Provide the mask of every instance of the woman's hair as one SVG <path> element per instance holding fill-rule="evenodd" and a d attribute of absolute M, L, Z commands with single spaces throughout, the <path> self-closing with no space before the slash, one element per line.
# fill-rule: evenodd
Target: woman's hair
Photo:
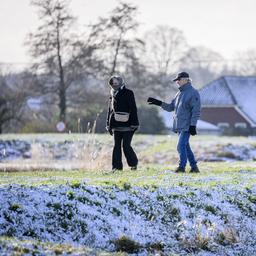
<path fill-rule="evenodd" d="M 119 76 L 115 75 L 113 76 L 111 76 L 108 82 L 109 85 L 111 86 L 113 83 L 113 79 L 115 79 L 119 81 L 120 86 L 122 86 L 124 83 L 123 78 Z"/>

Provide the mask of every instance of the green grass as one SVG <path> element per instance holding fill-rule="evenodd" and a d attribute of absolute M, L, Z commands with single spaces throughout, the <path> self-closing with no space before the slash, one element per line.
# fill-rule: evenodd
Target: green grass
<path fill-rule="evenodd" d="M 51 171 L 38 171 L 16 172 L 0 172 L 0 185 L 15 184 L 20 184 L 28 186 L 47 185 L 58 185 L 77 182 L 82 183 L 84 182 L 90 185 L 112 185 L 123 186 L 124 182 L 133 186 L 159 186 L 163 187 L 178 186 L 191 186 L 200 188 L 216 186 L 217 185 L 240 185 L 244 187 L 250 187 L 256 183 L 256 173 L 255 162 L 235 162 L 231 163 L 219 162 L 202 162 L 199 166 L 201 172 L 198 174 L 192 174 L 188 173 L 182 174 L 177 174 L 172 171 L 175 166 L 151 165 L 140 168 L 136 171 L 132 171 L 125 169 L 122 171 L 114 172 L 106 170 L 99 170 L 95 171 L 89 170 Z"/>
<path fill-rule="evenodd" d="M 199 167 L 201 172 L 198 174 L 177 174 L 169 170 L 174 170 L 177 164 L 178 155 L 176 151 L 177 135 L 145 135 L 135 134 L 133 141 L 133 146 L 139 157 L 140 165 L 138 171 L 131 171 L 125 168 L 123 171 L 114 173 L 107 169 L 111 164 L 111 151 L 113 144 L 113 137 L 102 134 L 6 134 L 0 136 L 0 139 L 5 140 L 17 139 L 38 142 L 38 140 L 51 141 L 53 144 L 62 141 L 87 141 L 91 151 L 80 159 L 75 159 L 70 161 L 71 166 L 79 162 L 91 162 L 95 166 L 94 170 L 89 170 L 85 168 L 73 167 L 77 169 L 65 168 L 65 162 L 69 167 L 69 162 L 57 161 L 54 159 L 44 159 L 41 153 L 33 159 L 4 162 L 0 163 L 1 168 L 0 177 L 0 185 L 14 184 L 31 185 L 35 186 L 40 185 L 58 185 L 75 182 L 83 182 L 93 185 L 112 185 L 123 186 L 124 183 L 134 186 L 160 186 L 164 187 L 177 186 L 210 187 L 218 185 L 240 185 L 244 187 L 249 187 L 256 183 L 256 162 L 237 161 L 231 162 L 200 162 Z M 247 144 L 256 145 L 255 140 L 245 137 L 238 137 L 204 136 L 199 136 L 191 137 L 191 145 L 197 157 L 208 152 L 217 150 L 215 155 L 223 145 L 233 144 L 240 145 Z M 93 141 L 98 145 L 102 145 L 98 152 L 100 156 L 92 161 L 90 154 L 94 151 Z M 12 172 L 8 172 L 4 171 L 8 164 L 14 164 L 11 168 Z M 59 163 L 64 168 L 60 169 L 54 168 L 54 163 Z M 49 166 L 43 167 L 44 162 Z M 97 166 L 109 166 L 102 168 Z M 125 167 L 127 162 L 124 160 Z"/>
<path fill-rule="evenodd" d="M 28 255 L 41 255 L 42 251 L 46 254 L 55 255 L 76 255 L 87 256 L 91 255 L 100 256 L 108 256 L 112 255 L 117 256 L 124 256 L 128 254 L 120 252 L 113 252 L 109 253 L 101 250 L 93 249 L 83 246 L 74 246 L 67 244 L 63 244 L 44 242 L 36 240 L 20 240 L 13 238 L 0 236 L 0 246 L 2 249 L 1 253 L 7 253 L 2 255 L 13 255 L 17 256 Z M 11 250 L 11 254 L 9 254 L 10 252 Z"/>

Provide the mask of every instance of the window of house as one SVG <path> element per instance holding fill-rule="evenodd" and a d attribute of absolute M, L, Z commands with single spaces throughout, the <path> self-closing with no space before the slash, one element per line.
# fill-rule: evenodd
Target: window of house
<path fill-rule="evenodd" d="M 220 128 L 228 128 L 230 126 L 229 123 L 223 122 L 221 122 L 216 125 Z"/>
<path fill-rule="evenodd" d="M 247 126 L 247 124 L 243 122 L 238 122 L 240 123 L 235 123 L 235 128 L 246 128 Z"/>

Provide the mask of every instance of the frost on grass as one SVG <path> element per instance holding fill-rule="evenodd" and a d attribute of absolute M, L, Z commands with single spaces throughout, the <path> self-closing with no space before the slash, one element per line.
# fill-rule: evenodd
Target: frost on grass
<path fill-rule="evenodd" d="M 80 183 L 55 187 L 44 186 L 36 187 L 27 187 L 16 185 L 4 186 L 0 188 L 1 207 L 0 212 L 0 235 L 22 239 L 34 239 L 46 242 L 69 244 L 112 251 L 124 251 L 144 255 L 151 253 L 160 252 L 165 254 L 176 253 L 183 255 L 190 253 L 197 255 L 256 255 L 256 206 L 255 202 L 256 194 L 256 186 L 248 189 L 225 187 L 217 187 L 211 190 L 182 187 L 166 189 L 162 188 L 116 187 L 96 187 Z"/>
<path fill-rule="evenodd" d="M 89 169 L 96 169 L 109 168 L 109 159 L 111 156 L 112 142 L 109 138 L 95 134 L 90 134 L 80 135 L 75 139 L 66 134 L 64 138 L 59 135 L 53 137 L 52 139 L 50 135 L 41 138 L 42 134 L 33 139 L 29 136 L 23 139 L 25 140 L 13 139 L 0 140 L 0 170 L 8 171 L 45 169 L 78 169 L 82 168 Z M 209 138 L 207 137 L 203 140 L 197 140 L 193 142 L 193 148 L 199 161 L 256 161 L 256 150 L 255 143 L 250 139 L 242 141 L 239 137 L 232 139 L 228 144 L 225 138 Z M 135 150 L 140 153 L 140 164 L 144 164 L 155 163 L 163 165 L 176 163 L 178 161 L 177 157 L 177 153 L 173 145 L 177 140 L 177 136 L 164 136 L 140 135 L 135 137 L 134 146 Z"/>

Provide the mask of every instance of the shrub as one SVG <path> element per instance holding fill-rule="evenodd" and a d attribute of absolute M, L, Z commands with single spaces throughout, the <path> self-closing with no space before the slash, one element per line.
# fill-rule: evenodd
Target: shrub
<path fill-rule="evenodd" d="M 56 132 L 56 130 L 55 125 L 48 122 L 38 120 L 34 120 L 29 122 L 28 122 L 21 128 L 20 132 L 23 133 L 43 133 Z"/>
<path fill-rule="evenodd" d="M 255 204 L 256 204 L 256 196 L 252 195 L 251 194 L 248 198 L 249 201 Z"/>
<path fill-rule="evenodd" d="M 212 214 L 216 215 L 216 210 L 213 206 L 209 205 L 206 205 L 204 209 L 206 209 L 204 210 L 212 213 Z"/>
<path fill-rule="evenodd" d="M 228 152 L 219 152 L 217 153 L 217 157 L 224 157 L 234 159 L 236 159 L 236 157 L 234 153 L 232 152 L 226 151 Z"/>
<path fill-rule="evenodd" d="M 129 253 L 135 253 L 139 251 L 139 250 L 142 246 L 140 244 L 133 240 L 123 235 L 121 237 L 114 241 L 114 245 L 115 245 L 117 251 L 121 251 Z"/>
<path fill-rule="evenodd" d="M 71 186 L 70 184 L 71 188 L 79 188 L 81 184 L 79 183 L 81 182 L 76 181 L 72 181 Z"/>
<path fill-rule="evenodd" d="M 75 197 L 75 195 L 73 191 L 67 191 L 66 194 L 68 199 L 73 200 Z"/>
<path fill-rule="evenodd" d="M 140 127 L 139 132 L 145 134 L 165 134 L 167 130 L 164 123 L 162 118 L 160 116 L 157 108 L 148 107 L 144 106 L 140 106 L 138 109 L 138 116 L 140 123 Z"/>
<path fill-rule="evenodd" d="M 19 204 L 13 203 L 15 204 L 11 204 L 9 208 L 9 210 L 17 212 L 21 210 L 21 206 Z"/>
<path fill-rule="evenodd" d="M 123 185 L 123 189 L 125 190 L 129 190 L 131 188 L 131 184 L 127 182 L 124 182 Z"/>

